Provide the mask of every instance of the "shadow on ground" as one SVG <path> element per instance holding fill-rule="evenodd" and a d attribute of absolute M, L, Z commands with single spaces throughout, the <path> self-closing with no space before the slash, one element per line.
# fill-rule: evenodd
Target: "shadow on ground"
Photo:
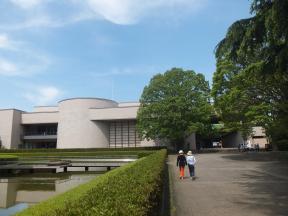
<path fill-rule="evenodd" d="M 263 161 L 272 162 L 270 161 L 284 162 L 288 163 L 288 152 L 242 152 L 244 153 L 232 154 L 221 156 L 226 159 L 236 160 L 255 161 Z"/>
<path fill-rule="evenodd" d="M 287 152 L 262 152 L 258 153 L 251 152 L 245 153 L 221 156 L 224 158 L 237 161 L 241 164 L 242 161 L 256 162 L 251 164 L 247 167 L 248 171 L 240 175 L 239 184 L 247 195 L 241 200 L 235 200 L 235 203 L 252 212 L 261 212 L 260 215 L 287 216 L 288 214 L 288 161 Z"/>

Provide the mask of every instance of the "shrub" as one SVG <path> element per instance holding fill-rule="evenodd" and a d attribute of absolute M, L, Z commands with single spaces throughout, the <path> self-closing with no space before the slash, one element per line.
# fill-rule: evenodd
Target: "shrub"
<path fill-rule="evenodd" d="M 162 176 L 165 166 L 166 150 L 160 150 L 146 157 L 144 157 L 132 163 L 111 171 L 106 174 L 96 178 L 89 182 L 41 203 L 31 207 L 17 214 L 19 216 L 48 216 L 52 215 L 71 216 L 77 215 L 118 216 L 145 216 L 150 214 L 158 204 L 162 186 Z"/>
<path fill-rule="evenodd" d="M 14 161 L 18 160 L 18 157 L 14 155 L 9 155 L 5 154 L 1 155 L 0 153 L 0 161 Z"/>
<path fill-rule="evenodd" d="M 274 143 L 279 147 L 277 148 L 281 151 L 288 151 L 288 140 L 287 139 L 284 139 L 280 140 Z"/>
<path fill-rule="evenodd" d="M 28 153 L 35 152 L 33 153 L 40 152 L 38 153 L 45 152 L 89 152 L 104 152 L 109 151 L 107 152 L 112 152 L 116 151 L 117 152 L 122 151 L 127 152 L 144 151 L 157 150 L 166 149 L 166 147 L 164 146 L 156 146 L 152 147 L 134 147 L 114 148 L 89 148 L 85 149 L 81 148 L 65 149 L 42 148 L 28 149 L 0 149 L 0 152 L 5 153 Z"/>
<path fill-rule="evenodd" d="M 5 165 L 10 163 L 14 163 L 18 161 L 18 157 L 14 155 L 6 155 L 8 154 L 2 155 L 0 153 L 0 165 Z"/>
<path fill-rule="evenodd" d="M 64 151 L 48 151 L 38 152 L 32 151 L 18 152 L 12 153 L 15 155 L 22 158 L 23 159 L 33 157 L 41 157 L 45 158 L 50 157 L 87 157 L 108 158 L 125 158 L 131 156 L 135 156 L 139 158 L 147 156 L 155 152 L 155 151 L 126 151 L 94 151 L 90 150 L 92 151 L 77 151 L 79 152 L 74 151 L 70 152 Z M 0 153 L 0 155 L 5 155 L 10 154 L 10 152 L 8 153 Z"/>

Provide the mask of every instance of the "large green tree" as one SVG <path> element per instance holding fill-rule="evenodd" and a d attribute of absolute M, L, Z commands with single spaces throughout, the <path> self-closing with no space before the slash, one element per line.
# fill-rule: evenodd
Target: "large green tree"
<path fill-rule="evenodd" d="M 137 116 L 137 129 L 142 138 L 151 139 L 167 139 L 170 141 L 179 145 L 183 144 L 183 140 L 185 137 L 193 132 L 200 131 L 205 128 L 206 124 L 210 121 L 211 113 L 211 107 L 209 101 L 209 85 L 202 74 L 198 74 L 191 70 L 185 70 L 178 68 L 174 68 L 167 71 L 163 74 L 157 74 L 151 79 L 149 85 L 144 88 L 140 101 L 140 107 Z"/>
<path fill-rule="evenodd" d="M 273 143 L 277 144 L 282 147 L 288 146 L 288 130 L 286 126 L 288 125 L 288 22 L 288 0 L 253 0 L 251 6 L 251 12 L 253 16 L 250 18 L 237 21 L 230 26 L 225 38 L 220 42 L 216 48 L 216 52 L 217 68 L 213 78 L 213 83 L 212 94 L 214 98 L 215 106 L 226 124 L 232 127 L 240 129 L 248 134 L 252 125 L 260 125 L 265 128 Z"/>

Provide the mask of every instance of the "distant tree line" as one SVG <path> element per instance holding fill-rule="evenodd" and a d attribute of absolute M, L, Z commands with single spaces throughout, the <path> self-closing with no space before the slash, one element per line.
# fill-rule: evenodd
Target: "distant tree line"
<path fill-rule="evenodd" d="M 258 125 L 264 127 L 271 143 L 277 146 L 281 149 L 287 149 L 288 145 L 288 57 L 288 45 L 287 41 L 288 33 L 288 0 L 252 0 L 251 12 L 254 16 L 250 18 L 237 21 L 230 26 L 225 38 L 217 45 L 216 50 L 217 69 L 214 75 L 212 93 L 215 107 L 227 127 L 233 128 L 241 130 L 244 135 L 249 135 L 251 131 L 251 126 Z"/>
<path fill-rule="evenodd" d="M 155 75 L 144 89 L 140 101 L 140 107 L 137 118 L 137 128 L 142 138 L 153 139 L 168 139 L 178 144 L 186 137 L 193 132 L 205 134 L 214 134 L 210 117 L 216 114 L 226 127 L 222 131 L 231 131 L 240 130 L 244 138 L 251 135 L 252 126 L 262 126 L 266 131 L 271 143 L 282 149 L 288 149 L 288 49 L 287 39 L 288 35 L 288 0 L 253 0 L 251 6 L 251 18 L 239 20 L 230 26 L 224 39 L 216 46 L 215 53 L 217 64 L 213 79 L 213 85 L 211 91 L 204 75 L 191 71 L 185 71 L 180 68 L 174 68 L 162 74 Z"/>

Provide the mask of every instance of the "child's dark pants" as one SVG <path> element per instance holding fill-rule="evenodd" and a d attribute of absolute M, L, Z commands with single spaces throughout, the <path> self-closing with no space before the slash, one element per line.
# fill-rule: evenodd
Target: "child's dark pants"
<path fill-rule="evenodd" d="M 188 164 L 189 171 L 190 173 L 190 177 L 194 177 L 195 173 L 195 169 L 194 165 L 192 165 Z"/>

